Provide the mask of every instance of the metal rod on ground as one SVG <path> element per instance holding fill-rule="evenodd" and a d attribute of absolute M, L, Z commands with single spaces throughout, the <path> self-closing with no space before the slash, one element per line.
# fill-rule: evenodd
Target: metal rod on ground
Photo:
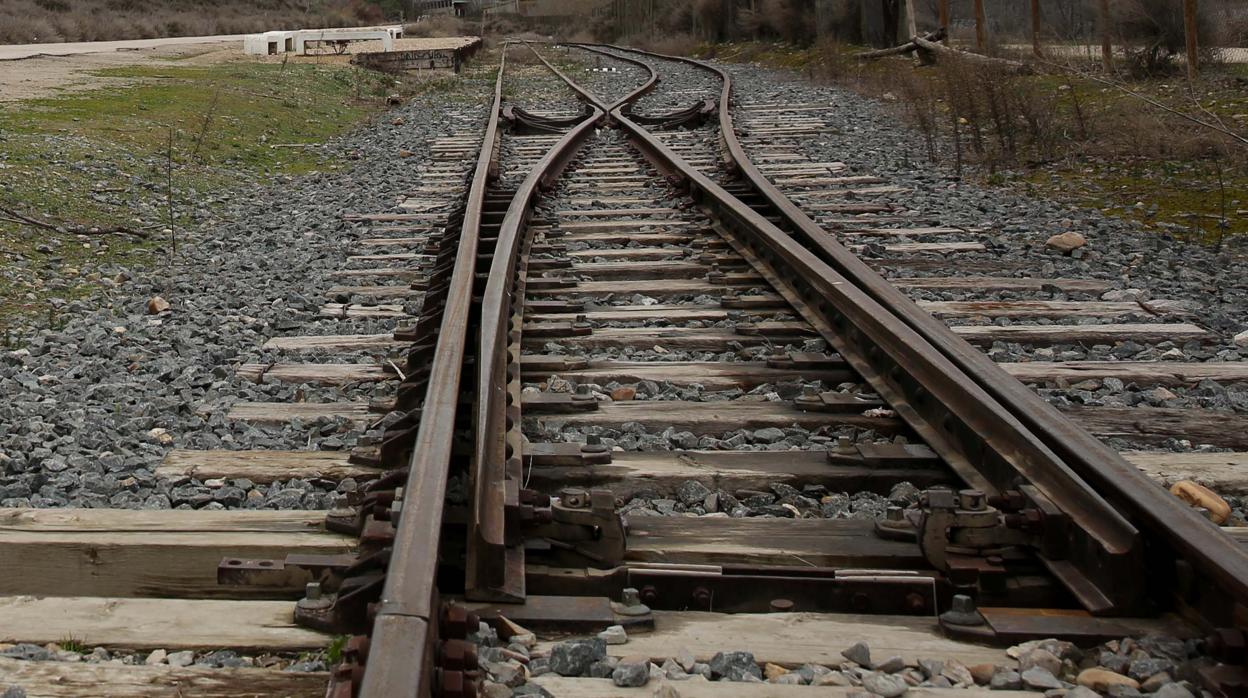
<path fill-rule="evenodd" d="M 1197 76 L 1199 68 L 1197 33 L 1197 0 L 1184 0 L 1184 19 L 1186 40 L 1187 72 L 1189 80 L 1194 80 Z"/>
<path fill-rule="evenodd" d="M 1099 19 L 1102 49 L 1102 56 L 1103 68 L 1106 73 L 1111 73 L 1113 69 L 1112 44 L 1110 37 L 1110 19 L 1109 0 L 1100 0 L 1099 5 Z"/>

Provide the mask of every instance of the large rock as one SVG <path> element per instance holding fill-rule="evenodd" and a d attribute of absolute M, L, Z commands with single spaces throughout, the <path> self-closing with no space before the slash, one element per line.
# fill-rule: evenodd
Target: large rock
<path fill-rule="evenodd" d="M 903 678 L 896 675 L 877 672 L 870 672 L 863 677 L 863 688 L 884 698 L 897 698 L 908 691 L 909 686 Z"/>
<path fill-rule="evenodd" d="M 863 667 L 871 667 L 870 648 L 865 642 L 858 642 L 841 652 L 842 656 L 851 661 Z"/>
<path fill-rule="evenodd" d="M 585 674 L 594 662 L 606 657 L 606 643 L 600 638 L 570 640 L 558 643 L 552 648 L 549 660 L 550 668 L 555 672 L 563 676 L 579 676 Z"/>
<path fill-rule="evenodd" d="M 1046 242 L 1046 246 L 1064 253 L 1068 254 L 1074 250 L 1083 247 L 1087 244 L 1086 238 L 1080 233 L 1071 231 L 1051 236 Z"/>
<path fill-rule="evenodd" d="M 753 653 L 740 651 L 732 652 L 718 652 L 711 660 L 709 664 L 713 676 L 733 681 L 744 681 L 748 675 L 761 680 L 762 672 L 756 662 Z"/>
<path fill-rule="evenodd" d="M 1139 690 L 1139 683 L 1127 676 L 1101 668 L 1097 667 L 1086 669 L 1079 673 L 1076 679 L 1077 684 L 1101 693 L 1107 693 L 1112 686 L 1120 685 Z"/>
<path fill-rule="evenodd" d="M 623 687 L 638 687 L 646 685 L 650 678 L 650 665 L 649 658 L 644 656 L 632 656 L 621 659 L 611 674 L 611 679 L 616 686 Z"/>
<path fill-rule="evenodd" d="M 1046 691 L 1052 689 L 1063 688 L 1062 682 L 1051 672 L 1046 669 L 1036 666 L 1021 672 L 1021 677 L 1023 685 L 1033 690 L 1039 690 Z"/>

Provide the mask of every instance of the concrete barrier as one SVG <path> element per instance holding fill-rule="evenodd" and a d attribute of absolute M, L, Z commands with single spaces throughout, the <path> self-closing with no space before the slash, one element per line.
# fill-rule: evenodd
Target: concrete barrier
<path fill-rule="evenodd" d="M 329 43 L 337 53 L 344 52 L 350 42 L 380 40 L 385 51 L 393 51 L 394 40 L 404 37 L 402 25 L 391 26 L 316 29 L 287 31 L 272 31 L 261 34 L 252 34 L 244 36 L 244 52 L 249 55 L 274 55 L 286 53 L 306 54 L 310 43 L 314 48 Z"/>

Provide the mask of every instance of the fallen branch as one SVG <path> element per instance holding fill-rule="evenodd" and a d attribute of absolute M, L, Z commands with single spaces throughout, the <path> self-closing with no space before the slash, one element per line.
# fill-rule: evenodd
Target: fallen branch
<path fill-rule="evenodd" d="M 912 39 L 911 41 L 891 48 L 870 51 L 853 54 L 853 57 L 859 60 L 872 60 L 885 57 L 909 53 L 919 49 L 919 45 Z M 945 29 L 943 28 L 929 33 L 923 38 L 929 41 L 941 41 L 945 36 Z"/>
<path fill-rule="evenodd" d="M 1007 68 L 1020 73 L 1030 72 L 1030 68 L 1024 63 L 1008 59 L 992 57 L 948 47 L 921 37 L 916 37 L 911 41 L 923 49 L 940 56 L 955 58 L 978 64 Z"/>
<path fill-rule="evenodd" d="M 8 207 L 0 206 L 0 217 L 11 222 L 47 230 L 56 230 L 63 229 L 70 234 L 79 235 L 96 235 L 119 234 L 131 235 L 145 240 L 150 237 L 148 233 L 121 226 L 115 226 L 106 228 L 77 226 L 60 223 L 49 223 L 32 218 Z"/>

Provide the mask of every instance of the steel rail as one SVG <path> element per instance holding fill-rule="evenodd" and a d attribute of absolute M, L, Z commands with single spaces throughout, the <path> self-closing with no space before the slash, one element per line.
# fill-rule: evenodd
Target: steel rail
<path fill-rule="evenodd" d="M 470 522 L 465 595 L 474 600 L 518 601 L 524 599 L 524 579 L 521 546 L 508 546 L 505 507 L 518 504 L 521 472 L 518 444 L 508 444 L 507 434 L 518 427 L 518 395 L 512 395 L 508 385 L 520 378 L 518 356 L 513 357 L 508 348 L 519 335 L 523 301 L 515 291 L 523 233 L 539 193 L 563 169 L 606 114 L 595 106 L 591 116 L 568 132 L 537 163 L 519 187 L 502 221 L 481 304 L 481 329 L 477 373 L 477 396 L 474 421 L 474 454 L 470 467 L 473 504 Z"/>
<path fill-rule="evenodd" d="M 498 138 L 506 55 L 504 50 L 495 83 L 491 110 L 470 186 L 455 261 L 403 495 L 398 507 L 394 544 L 371 636 L 369 655 L 359 694 L 362 698 L 392 698 L 430 695 L 435 681 L 432 670 L 439 610 L 436 576 L 447 486 L 449 481 L 456 416 L 460 402 L 460 392 L 480 237 L 481 217 Z"/>
<path fill-rule="evenodd" d="M 777 266 L 776 282 L 785 285 L 799 279 L 806 286 L 792 289 L 796 299 L 821 315 L 824 322 L 814 323 L 824 336 L 904 420 L 969 484 L 993 494 L 1014 487 L 1020 476 L 1057 503 L 1076 525 L 1069 527 L 1077 565 L 1041 558 L 1077 594 L 1087 610 L 1105 612 L 1140 604 L 1140 598 L 1113 597 L 1116 593 L 1133 591 L 1104 578 L 1084 579 L 1084 574 L 1120 575 L 1138 566 L 1143 545 L 1135 528 L 1062 463 L 1061 459 L 994 398 L 885 305 L 789 235 L 687 163 L 646 130 L 617 110 L 613 117 L 644 151 L 687 179 L 717 213 L 739 231 L 756 256 Z M 721 133 L 732 129 L 729 110 L 721 107 Z M 730 98 L 732 84 L 725 74 L 721 100 Z M 585 49 L 613 55 L 586 45 Z"/>
<path fill-rule="evenodd" d="M 593 109 L 591 115 L 564 135 L 531 170 L 515 195 L 502 221 L 481 304 L 481 332 L 477 372 L 477 398 L 474 415 L 474 445 L 470 481 L 473 503 L 469 524 L 465 595 L 472 600 L 519 601 L 525 598 L 523 551 L 515 533 L 507 533 L 507 509 L 517 507 L 523 470 L 519 443 L 520 404 L 519 395 L 520 365 L 510 348 L 519 345 L 522 322 L 524 284 L 527 277 L 517 265 L 527 244 L 525 230 L 536 199 L 547 189 L 610 111 L 634 100 L 654 89 L 659 76 L 647 66 L 648 80 L 610 105 L 574 82 L 539 55 L 527 41 L 528 48 Z"/>
<path fill-rule="evenodd" d="M 825 231 L 788 198 L 751 162 L 737 137 L 731 115 L 732 78 L 720 68 L 697 60 L 618 47 L 611 48 L 686 63 L 718 75 L 722 79 L 720 125 L 729 156 L 738 170 L 799 235 L 799 239 L 819 257 L 892 312 L 992 396 L 1060 458 L 1061 469 L 1079 477 L 1122 512 L 1128 520 L 1164 540 L 1176 555 L 1195 564 L 1197 574 L 1211 579 L 1240 605 L 1248 606 L 1248 551 L 1201 515 L 1159 487 L 1130 462 L 1003 369 L 987 355 L 952 332 L 945 324 L 925 311 Z M 1165 573 L 1166 557 L 1151 550 L 1150 581 L 1173 582 L 1179 571 Z M 1052 467 L 1042 460 L 1029 466 L 1029 470 Z M 1229 610 L 1215 603 L 1214 614 Z M 1224 623 L 1229 617 L 1210 619 Z M 1081 512 L 1067 511 L 1073 517 Z"/>

